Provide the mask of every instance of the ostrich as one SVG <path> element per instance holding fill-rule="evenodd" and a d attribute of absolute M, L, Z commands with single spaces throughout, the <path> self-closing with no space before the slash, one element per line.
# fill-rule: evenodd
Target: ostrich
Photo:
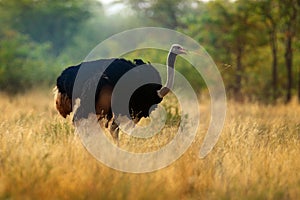
<path fill-rule="evenodd" d="M 169 51 L 167 59 L 167 82 L 163 87 L 161 84 L 161 78 L 158 72 L 150 63 L 146 64 L 141 59 L 135 59 L 134 62 L 129 61 L 122 58 L 106 59 L 102 59 L 88 62 L 84 62 L 78 65 L 66 68 L 57 79 L 55 98 L 56 108 L 61 115 L 65 118 L 73 111 L 72 100 L 74 82 L 80 67 L 92 67 L 93 70 L 97 71 L 102 70 L 100 79 L 97 85 L 95 97 L 95 105 L 94 110 L 85 110 L 84 106 L 80 106 L 74 113 L 73 121 L 79 120 L 81 118 L 87 118 L 88 114 L 96 111 L 96 113 L 100 120 L 106 118 L 105 128 L 109 128 L 112 137 L 118 141 L 119 128 L 115 118 L 117 114 L 112 112 L 111 104 L 112 100 L 112 92 L 119 79 L 128 71 L 133 69 L 138 69 L 137 66 L 143 65 L 146 70 L 148 79 L 152 80 L 153 83 L 149 83 L 142 86 L 135 90 L 129 100 L 129 110 L 130 116 L 128 116 L 136 125 L 142 117 L 148 117 L 151 112 L 162 100 L 164 96 L 168 94 L 173 85 L 174 79 L 174 68 L 176 56 L 180 54 L 186 54 L 187 51 L 181 46 L 177 44 L 173 44 Z M 136 70 L 136 77 L 144 78 L 146 77 L 139 77 L 139 72 Z M 77 95 L 74 99 L 83 96 Z M 119 116 L 125 113 L 118 113 Z M 82 92 L 87 89 L 81 89 Z M 110 127 L 109 126 L 110 121 L 112 121 Z M 104 71 L 104 69 L 107 65 L 108 66 Z"/>

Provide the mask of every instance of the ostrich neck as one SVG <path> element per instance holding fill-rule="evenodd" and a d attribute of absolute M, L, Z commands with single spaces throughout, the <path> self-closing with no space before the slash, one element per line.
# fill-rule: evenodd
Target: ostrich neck
<path fill-rule="evenodd" d="M 167 60 L 167 81 L 164 87 L 163 87 L 158 91 L 158 95 L 161 99 L 162 98 L 167 94 L 168 94 L 170 90 L 173 86 L 174 82 L 174 67 L 177 54 L 175 54 L 171 52 L 169 52 Z"/>
<path fill-rule="evenodd" d="M 168 56 L 167 63 L 167 70 L 168 74 L 167 75 L 167 81 L 165 87 L 169 88 L 170 90 L 173 86 L 174 82 L 174 67 L 177 54 L 175 54 L 171 52 L 170 52 Z"/>

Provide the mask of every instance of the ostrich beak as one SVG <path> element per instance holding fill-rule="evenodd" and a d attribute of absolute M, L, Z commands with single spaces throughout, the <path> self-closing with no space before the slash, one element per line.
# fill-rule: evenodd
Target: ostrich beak
<path fill-rule="evenodd" d="M 180 48 L 180 54 L 185 54 L 185 56 L 188 52 L 188 50 L 183 48 Z"/>

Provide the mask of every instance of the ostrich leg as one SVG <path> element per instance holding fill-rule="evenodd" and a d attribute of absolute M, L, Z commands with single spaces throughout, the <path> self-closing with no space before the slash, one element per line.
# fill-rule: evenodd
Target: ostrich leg
<path fill-rule="evenodd" d="M 110 132 L 111 134 L 115 141 L 116 140 L 117 142 L 117 146 L 119 146 L 119 129 L 118 125 L 115 121 L 114 118 L 110 127 Z"/>

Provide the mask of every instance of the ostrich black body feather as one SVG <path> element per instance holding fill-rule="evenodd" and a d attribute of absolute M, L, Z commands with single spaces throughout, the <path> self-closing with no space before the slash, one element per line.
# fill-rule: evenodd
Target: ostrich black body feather
<path fill-rule="evenodd" d="M 163 97 L 168 94 L 173 85 L 174 77 L 174 67 L 177 54 L 186 54 L 187 52 L 183 47 L 177 44 L 173 44 L 170 49 L 167 59 L 167 83 L 162 88 L 161 78 L 157 70 L 151 64 L 147 64 L 138 58 L 133 62 L 123 59 L 104 59 L 88 62 L 84 62 L 76 66 L 72 66 L 64 70 L 57 80 L 57 91 L 55 96 L 56 108 L 63 117 L 67 117 L 73 110 L 72 102 L 76 102 L 75 100 L 80 99 L 80 104 L 74 113 L 73 122 L 83 118 L 87 118 L 90 113 L 96 113 L 100 119 L 106 118 L 105 128 L 107 128 L 111 119 L 113 119 L 110 127 L 110 131 L 113 137 L 118 140 L 119 127 L 118 126 L 118 117 L 126 116 L 136 124 L 143 117 L 148 117 L 152 110 L 156 108 L 157 104 L 161 102 Z"/>
<path fill-rule="evenodd" d="M 138 58 L 133 62 L 123 59 L 102 59 L 89 62 L 84 62 L 78 65 L 69 67 L 63 71 L 57 79 L 57 88 L 59 93 L 69 99 L 68 103 L 72 103 L 72 99 L 80 98 L 81 102 L 80 106 L 74 115 L 74 119 L 77 120 L 81 118 L 87 118 L 88 114 L 95 112 L 95 106 L 97 106 L 97 101 L 99 101 L 99 95 L 104 88 L 114 88 L 115 86 L 122 76 L 131 70 L 131 76 L 135 77 L 128 80 L 128 85 L 135 81 L 139 82 L 146 78 L 149 83 L 142 85 L 135 90 L 131 96 L 129 101 L 128 110 L 121 111 L 118 113 L 112 113 L 111 107 L 104 112 L 104 113 L 109 121 L 113 115 L 131 115 L 127 117 L 134 119 L 138 119 L 137 121 L 142 117 L 148 117 L 150 112 L 157 106 L 155 105 L 159 103 L 163 100 L 157 95 L 157 91 L 162 88 L 161 81 L 161 77 L 155 68 L 151 64 L 147 64 Z M 95 99 L 95 105 L 92 107 L 85 107 L 84 101 L 87 101 L 88 96 L 83 94 L 93 85 L 96 86 L 97 83 L 96 91 L 94 95 Z M 86 67 L 89 73 L 80 75 L 82 82 L 82 88 L 76 88 L 76 93 L 73 89 L 77 75 L 81 67 Z M 112 105 L 112 99 L 108 98 L 106 104 L 108 105 Z M 96 80 L 97 82 L 90 85 L 87 83 Z M 137 66 L 142 66 L 143 71 L 141 74 L 141 69 Z M 121 102 L 119 98 L 116 102 Z M 68 110 L 67 113 L 68 115 L 71 110 Z M 96 110 L 96 112 L 102 112 Z M 125 80 L 125 85 L 127 84 Z"/>

